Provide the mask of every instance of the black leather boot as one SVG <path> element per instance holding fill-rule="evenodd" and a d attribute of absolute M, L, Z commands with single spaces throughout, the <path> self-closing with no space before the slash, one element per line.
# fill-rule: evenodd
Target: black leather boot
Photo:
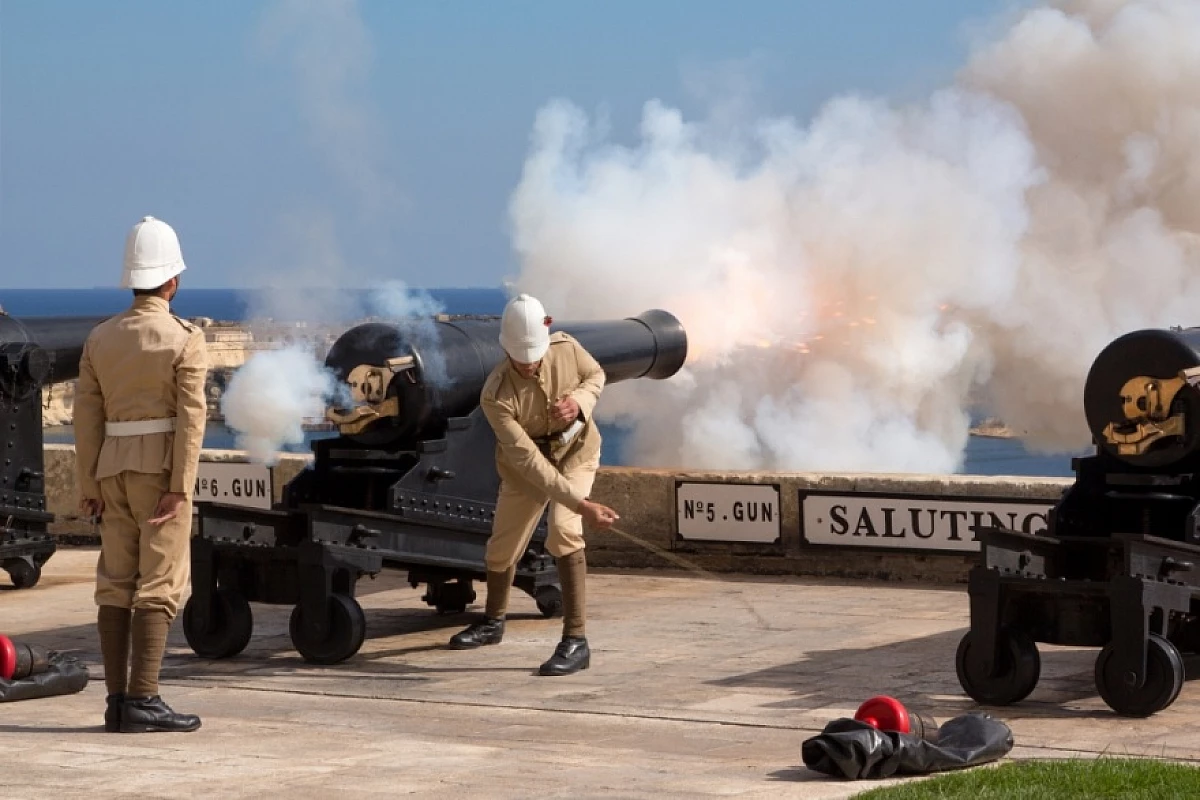
<path fill-rule="evenodd" d="M 127 698 L 123 704 L 120 730 L 124 733 L 165 732 L 188 732 L 198 729 L 202 723 L 197 715 L 175 713 L 158 695 L 147 698 Z"/>
<path fill-rule="evenodd" d="M 125 701 L 125 693 L 107 694 L 106 701 L 106 710 L 104 716 L 104 727 L 106 732 L 121 732 L 122 707 Z"/>
<path fill-rule="evenodd" d="M 590 666 L 590 651 L 586 638 L 580 637 L 564 636 L 558 645 L 553 656 L 540 666 L 539 673 L 544 676 L 563 676 L 572 674 Z"/>
<path fill-rule="evenodd" d="M 499 644 L 503 638 L 505 623 L 504 619 L 486 619 L 481 622 L 474 623 L 450 639 L 449 648 L 459 650 L 476 648 L 484 645 Z"/>

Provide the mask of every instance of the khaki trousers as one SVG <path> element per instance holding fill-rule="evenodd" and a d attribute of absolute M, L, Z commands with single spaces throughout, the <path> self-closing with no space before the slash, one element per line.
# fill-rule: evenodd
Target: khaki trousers
<path fill-rule="evenodd" d="M 159 526 L 149 524 L 160 498 L 169 488 L 169 472 L 151 474 L 126 471 L 99 481 L 104 508 L 101 526 L 101 551 L 97 566 L 95 601 L 97 605 L 123 608 L 163 610 L 171 620 L 177 615 L 181 597 L 190 579 L 190 540 L 192 524 L 192 503 L 190 499 L 181 506 L 177 517 Z"/>
<path fill-rule="evenodd" d="M 548 502 L 548 498 L 532 487 L 502 480 L 499 492 L 492 532 L 488 540 L 485 557 L 486 568 L 490 572 L 504 572 L 517 563 L 525 552 L 542 513 Z M 546 548 L 557 559 L 584 548 L 582 516 L 556 502 L 550 507 Z M 563 471 L 563 475 L 575 489 L 585 496 L 590 493 L 599 464 L 592 462 Z"/>

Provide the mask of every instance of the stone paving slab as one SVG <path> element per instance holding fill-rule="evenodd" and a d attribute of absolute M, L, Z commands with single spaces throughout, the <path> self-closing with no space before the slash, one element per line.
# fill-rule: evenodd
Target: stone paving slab
<path fill-rule="evenodd" d="M 473 615 L 437 616 L 396 571 L 360 583 L 360 598 L 368 617 L 368 639 L 357 657 L 332 667 L 309 666 L 292 650 L 287 634 L 289 607 L 254 604 L 255 634 L 245 654 L 222 662 L 199 659 L 187 647 L 178 624 L 173 628 L 163 675 L 163 694 L 176 708 L 201 714 L 205 725 L 193 735 L 115 736 L 100 729 L 104 691 L 91 595 L 95 550 L 63 549 L 48 562 L 42 582 L 32 590 L 11 591 L 0 577 L 0 633 L 72 653 L 88 664 L 94 681 L 79 695 L 0 705 L 0 797 L 307 797 L 411 795 L 427 797 L 846 797 L 885 782 L 843 782 L 812 773 L 801 765 L 799 745 L 835 717 L 849 716 L 868 695 L 887 693 L 940 721 L 978 707 L 961 693 L 954 670 L 954 651 L 968 623 L 966 588 L 741 577 L 710 579 L 668 573 L 596 574 L 589 581 L 589 637 L 594 649 L 592 669 L 567 678 L 541 678 L 534 673 L 559 638 L 559 621 L 541 619 L 529 597 L 515 591 L 507 636 L 502 645 L 464 652 L 445 650 L 445 641 Z M 1095 650 L 1043 647 L 1043 679 L 1028 701 L 990 712 L 1011 724 L 1017 745 L 1010 758 L 1125 755 L 1200 761 L 1200 690 L 1189 684 L 1173 706 L 1148 720 L 1119 719 L 1096 697 L 1092 677 Z"/>

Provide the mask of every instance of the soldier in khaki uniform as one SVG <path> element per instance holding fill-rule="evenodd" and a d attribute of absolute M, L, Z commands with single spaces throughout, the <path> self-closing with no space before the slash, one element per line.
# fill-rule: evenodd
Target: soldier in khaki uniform
<path fill-rule="evenodd" d="M 564 615 L 563 636 L 553 656 L 539 667 L 541 675 L 567 675 L 590 666 L 590 652 L 585 635 L 585 590 L 586 564 L 583 522 L 605 529 L 618 519 L 614 510 L 587 499 L 599 465 L 601 438 L 591 414 L 606 381 L 601 365 L 574 339 L 565 333 L 549 334 L 550 319 L 538 300 L 522 294 L 508 303 L 501 321 L 500 342 L 508 357 L 492 371 L 481 394 L 481 407 L 497 439 L 496 464 L 501 480 L 495 517 L 486 552 L 487 592 L 485 618 L 451 638 L 450 648 L 469 649 L 502 641 L 508 597 L 518 563 L 546 506 L 550 503 L 547 549 L 555 557 L 563 592 Z"/>
<path fill-rule="evenodd" d="M 114 732 L 191 731 L 201 726 L 198 716 L 176 713 L 159 697 L 158 680 L 169 628 L 190 575 L 191 499 L 206 422 L 205 384 L 207 361 L 203 331 L 170 313 L 169 304 L 178 290 L 179 275 L 185 268 L 176 234 L 168 224 L 147 216 L 132 229 L 126 241 L 124 287 L 135 291 L 131 308 L 99 324 L 88 336 L 81 359 L 74 414 L 78 475 L 83 513 L 101 517 L 101 552 L 98 560 L 95 599 L 98 606 L 98 627 L 108 693 L 105 729 Z"/>

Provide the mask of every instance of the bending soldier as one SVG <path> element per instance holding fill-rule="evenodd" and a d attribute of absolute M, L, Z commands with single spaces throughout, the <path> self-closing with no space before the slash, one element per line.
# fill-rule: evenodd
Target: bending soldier
<path fill-rule="evenodd" d="M 586 564 L 583 522 L 606 529 L 618 518 L 612 509 L 587 499 L 599 465 L 601 438 L 591 414 L 606 381 L 603 369 L 577 341 L 565 333 L 549 334 L 550 320 L 539 301 L 525 294 L 508 302 L 501 321 L 500 343 L 508 357 L 491 372 L 481 393 L 481 407 L 497 439 L 496 465 L 501 481 L 493 527 L 486 548 L 487 592 L 485 618 L 451 638 L 452 649 L 469 649 L 502 641 L 508 598 L 517 566 L 548 503 L 550 504 L 547 549 L 555 557 L 563 592 L 563 636 L 553 656 L 539 667 L 541 675 L 568 675 L 590 666 L 590 652 L 585 634 L 585 592 Z"/>
<path fill-rule="evenodd" d="M 78 476 L 83 514 L 101 517 L 101 550 L 97 566 L 95 595 L 99 636 L 108 694 L 104 729 L 113 732 L 193 731 L 201 725 L 198 716 L 175 713 L 159 696 L 159 676 L 169 628 L 190 575 L 191 499 L 206 422 L 205 383 L 207 363 L 203 331 L 170 313 L 169 304 L 176 294 L 184 264 L 176 232 L 165 223 L 148 216 L 133 227 L 126 241 L 123 287 L 134 290 L 132 307 L 96 326 L 87 339 L 81 359 L 74 415 Z"/>

